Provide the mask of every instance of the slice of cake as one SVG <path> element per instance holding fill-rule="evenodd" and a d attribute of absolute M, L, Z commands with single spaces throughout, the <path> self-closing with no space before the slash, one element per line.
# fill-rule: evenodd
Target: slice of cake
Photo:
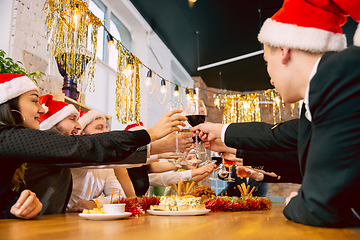
<path fill-rule="evenodd" d="M 160 204 L 158 205 L 154 205 L 150 206 L 151 211 L 152 210 L 169 211 L 189 211 L 206 210 L 205 205 L 201 203 L 201 198 L 199 197 L 195 197 L 191 195 L 187 195 L 185 196 L 162 196 L 160 199 Z"/>

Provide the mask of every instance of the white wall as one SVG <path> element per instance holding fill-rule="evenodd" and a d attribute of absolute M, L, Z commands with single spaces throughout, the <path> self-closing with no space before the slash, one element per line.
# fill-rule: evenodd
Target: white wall
<path fill-rule="evenodd" d="M 164 78 L 171 81 L 173 73 L 177 79 L 181 81 L 181 86 L 192 87 L 193 82 L 190 76 L 160 39 L 153 31 L 129 0 L 103 0 L 104 4 L 110 7 L 110 9 L 123 24 L 128 28 L 132 35 L 134 55 L 138 57 L 142 62 Z M 96 91 L 92 93 L 86 92 L 86 98 L 85 102 L 87 106 L 104 112 L 104 113 L 113 117 L 112 125 L 112 129 L 122 129 L 127 125 L 123 125 L 117 121 L 115 111 L 115 78 L 116 80 L 115 70 L 108 67 L 106 63 L 98 60 L 97 71 L 95 75 L 96 87 Z M 150 96 L 145 90 L 142 78 L 141 77 L 140 90 L 141 95 L 140 118 L 146 127 L 150 127 L 157 123 L 160 118 L 165 112 L 165 106 L 170 100 L 170 94 L 168 93 L 163 105 L 160 104 L 155 90 Z M 107 85 L 107 103 L 100 99 L 104 97 L 105 91 L 99 84 Z M 144 68 L 140 75 L 146 77 L 147 69 Z M 160 91 L 160 82 L 162 80 L 158 77 L 156 83 Z M 159 92 L 160 102 L 163 102 L 164 95 Z M 147 91 L 151 92 L 152 86 L 149 86 Z M 172 92 L 174 87 L 172 84 L 171 90 Z M 112 73 L 105 74 L 105 71 Z M 168 91 L 170 90 L 168 85 Z"/>
<path fill-rule="evenodd" d="M 6 0 L 2 0 L 0 4 L 0 30 L 2 37 L 1 35 L 0 42 L 0 49 L 1 49 L 8 53 L 10 49 L 10 38 L 12 22 L 13 6 L 13 1 Z"/>
<path fill-rule="evenodd" d="M 0 47 L 6 51 L 9 57 L 23 62 L 26 70 L 30 72 L 41 70 L 47 74 L 39 83 L 41 94 L 50 93 L 60 93 L 62 86 L 62 78 L 58 71 L 55 60 L 47 50 L 47 40 L 45 36 L 45 14 L 42 10 L 45 0 L 23 0 L 19 1 L 11 0 L 0 0 L 0 29 L 2 33 L 2 37 L 0 41 Z M 193 87 L 193 82 L 191 77 L 178 62 L 170 51 L 155 33 L 139 13 L 129 0 L 102 0 L 117 17 L 130 30 L 133 40 L 133 54 L 139 58 L 142 62 L 166 79 L 171 81 L 173 73 L 184 87 Z M 101 111 L 107 115 L 112 116 L 112 129 L 122 129 L 126 127 L 116 120 L 115 107 L 116 98 L 115 91 L 115 87 L 116 71 L 108 66 L 108 64 L 98 59 L 95 74 L 95 92 L 85 91 L 85 104 L 94 109 Z M 146 127 L 150 127 L 154 125 L 165 112 L 165 104 L 170 101 L 170 95 L 168 92 L 163 106 L 159 103 L 156 91 L 150 95 L 146 93 L 143 83 L 141 79 L 141 105 L 140 109 L 141 119 Z M 160 80 L 159 77 L 156 82 L 160 91 Z M 160 101 L 163 101 L 163 95 L 159 93 Z M 147 70 L 143 69 L 143 75 L 146 76 Z M 174 86 L 171 86 L 171 91 L 173 91 Z"/>

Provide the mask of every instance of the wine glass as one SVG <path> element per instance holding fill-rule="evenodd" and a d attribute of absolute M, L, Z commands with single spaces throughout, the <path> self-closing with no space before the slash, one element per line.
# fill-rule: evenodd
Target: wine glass
<path fill-rule="evenodd" d="M 221 166 L 219 165 L 222 163 L 222 159 L 217 153 L 213 153 L 215 154 L 211 157 L 211 163 L 215 163 L 217 166 Z M 218 177 L 217 171 L 216 173 L 214 170 L 213 175 L 215 177 L 211 177 L 208 179 L 213 180 L 221 180 Z"/>
<path fill-rule="evenodd" d="M 227 182 L 234 182 L 235 180 L 235 179 L 231 177 L 232 169 L 232 168 L 235 163 L 234 161 L 226 160 L 225 158 L 224 163 L 225 167 L 228 167 L 229 169 L 229 174 L 227 180 L 226 178 Z"/>
<path fill-rule="evenodd" d="M 187 106 L 185 110 L 185 113 L 188 120 L 187 120 L 189 124 L 193 127 L 197 125 L 205 122 L 205 119 L 207 115 L 207 110 L 205 105 L 203 101 L 201 100 L 196 99 L 192 99 L 187 102 Z M 195 146 L 194 150 L 196 154 L 201 154 L 205 153 L 205 151 L 200 149 L 199 146 L 201 143 L 198 144 L 198 137 L 196 134 L 195 139 Z"/>
<path fill-rule="evenodd" d="M 165 111 L 166 113 L 173 110 L 178 109 L 184 110 L 183 104 L 180 102 L 169 102 L 166 106 Z M 171 156 L 176 156 L 180 157 L 182 156 L 186 156 L 186 153 L 183 153 L 179 151 L 178 144 L 178 135 L 177 137 L 178 131 L 175 131 L 175 137 L 176 149 L 174 154 L 168 155 Z M 180 128 L 181 131 L 182 127 L 183 126 L 178 125 L 177 127 Z M 173 114 L 175 115 L 179 115 L 184 114 L 183 112 L 178 114 Z"/>

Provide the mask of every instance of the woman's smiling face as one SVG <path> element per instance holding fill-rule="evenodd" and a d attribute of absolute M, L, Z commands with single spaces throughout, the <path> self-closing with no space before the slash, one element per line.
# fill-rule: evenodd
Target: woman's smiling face
<path fill-rule="evenodd" d="M 32 90 L 32 91 L 27 92 L 19 96 L 18 106 L 24 120 L 24 126 L 27 128 L 36 129 L 40 129 L 39 125 L 40 123 L 40 115 L 44 114 L 45 112 L 43 108 L 39 103 L 39 96 L 37 91 L 36 90 Z"/>

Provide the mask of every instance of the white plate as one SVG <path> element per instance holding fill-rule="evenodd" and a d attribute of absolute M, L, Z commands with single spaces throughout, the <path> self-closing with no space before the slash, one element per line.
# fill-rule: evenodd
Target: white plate
<path fill-rule="evenodd" d="M 83 217 L 89 220 L 114 220 L 124 218 L 130 216 L 131 216 L 132 213 L 128 212 L 125 212 L 121 214 L 82 214 L 84 213 L 77 214 L 81 217 Z"/>
<path fill-rule="evenodd" d="M 208 209 L 204 210 L 200 210 L 190 211 L 165 211 L 151 210 L 147 210 L 147 212 L 153 215 L 170 216 L 188 216 L 199 215 L 203 215 L 211 211 Z"/>

